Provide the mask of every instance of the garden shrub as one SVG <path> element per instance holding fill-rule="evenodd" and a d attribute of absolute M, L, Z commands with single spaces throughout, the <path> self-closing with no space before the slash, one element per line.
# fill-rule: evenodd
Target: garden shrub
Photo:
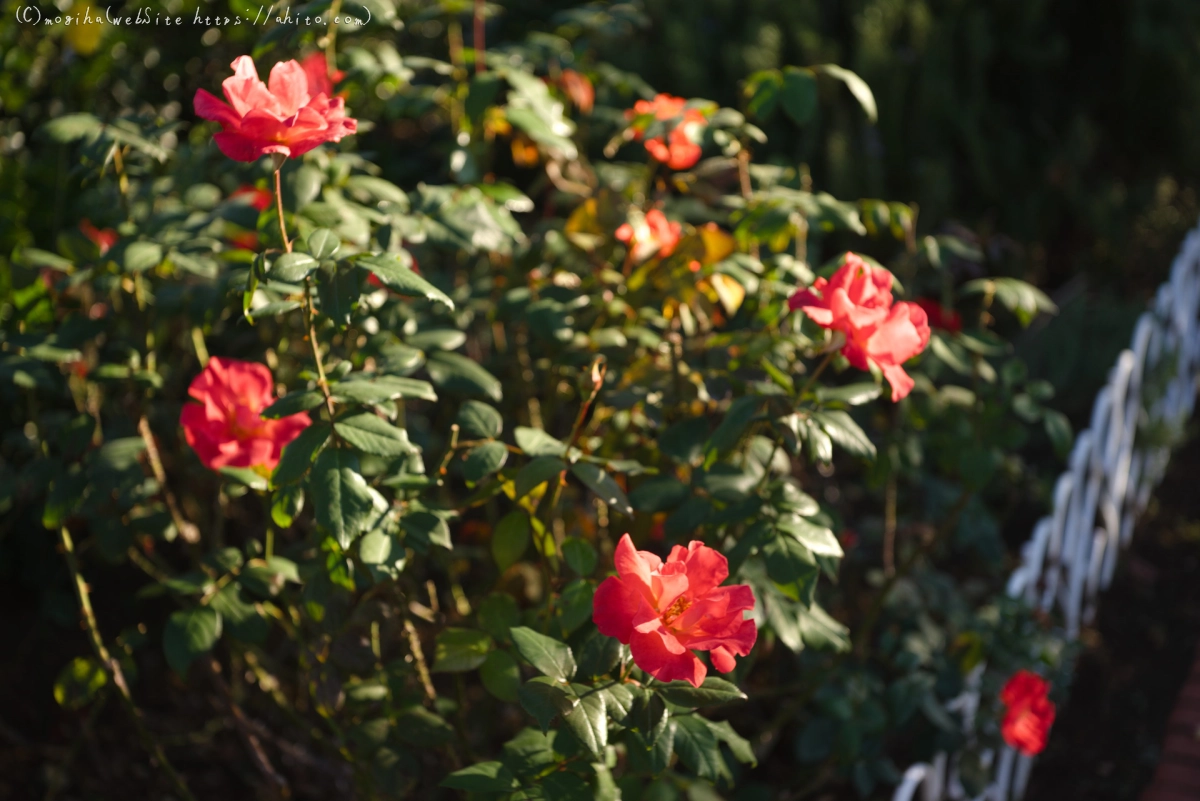
<path fill-rule="evenodd" d="M 0 553 L 11 577 L 51 562 L 43 615 L 73 627 L 79 604 L 91 640 L 59 674 L 54 697 L 72 710 L 117 696 L 176 797 L 189 782 L 139 711 L 142 687 L 165 683 L 184 695 L 215 685 L 246 743 L 246 773 L 276 794 L 290 784 L 275 755 L 297 751 L 348 766 L 356 797 L 610 799 L 753 797 L 765 786 L 879 797 L 898 779 L 897 767 L 940 750 L 962 750 L 965 782 L 982 781 L 978 755 L 1001 738 L 1001 707 L 980 711 L 972 738 L 943 706 L 985 660 L 990 698 L 1017 669 L 1035 669 L 1063 689 L 1070 662 L 1027 608 L 992 601 L 1011 562 L 999 528 L 1005 505 L 1049 492 L 1025 448 L 1066 455 L 1072 433 L 1046 382 L 1030 380 L 1007 337 L 1055 306 L 1043 292 L 1013 277 L 988 277 L 989 259 L 967 237 L 919 234 L 916 206 L 877 199 L 838 199 L 816 187 L 805 168 L 756 162 L 769 115 L 799 136 L 825 107 L 874 117 L 874 95 L 856 74 L 832 63 L 759 73 L 742 87 L 740 108 L 656 93 L 639 78 L 598 60 L 591 40 L 617 38 L 639 21 L 630 7 L 592 5 L 559 13 L 550 28 L 513 41 L 476 41 L 492 6 L 401 8 L 404 25 L 445 29 L 445 50 L 412 54 L 397 48 L 402 16 L 387 3 L 369 2 L 370 26 L 272 27 L 229 66 L 214 65 L 186 110 L 147 106 L 113 117 L 63 112 L 38 133 L 70 160 L 72 197 L 55 239 L 18 246 L 4 272 Z M 90 609 L 92 575 L 122 575 L 120 616 L 99 620 Z M 339 0 L 292 12 L 350 14 Z"/>

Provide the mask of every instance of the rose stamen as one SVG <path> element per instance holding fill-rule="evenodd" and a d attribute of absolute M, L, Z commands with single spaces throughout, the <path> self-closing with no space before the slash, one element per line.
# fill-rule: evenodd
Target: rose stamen
<path fill-rule="evenodd" d="M 662 620 L 664 624 L 669 625 L 685 612 L 691 605 L 691 601 L 683 596 L 679 596 L 663 615 Z"/>

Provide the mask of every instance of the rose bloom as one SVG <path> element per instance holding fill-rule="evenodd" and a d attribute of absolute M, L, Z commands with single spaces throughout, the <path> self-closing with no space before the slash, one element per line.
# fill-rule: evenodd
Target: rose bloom
<path fill-rule="evenodd" d="M 335 70 L 331 73 L 328 69 L 328 63 L 323 52 L 318 51 L 311 54 L 300 63 L 307 77 L 309 95 L 315 97 L 321 94 L 331 97 L 335 96 L 334 85 L 344 78 L 345 72 L 341 70 Z"/>
<path fill-rule="evenodd" d="M 902 367 L 904 362 L 923 351 L 928 343 L 931 333 L 926 314 L 917 304 L 908 302 L 893 303 L 891 290 L 892 276 L 886 269 L 871 266 L 853 253 L 847 253 L 843 264 L 829 280 L 818 277 L 810 288 L 797 291 L 789 300 L 790 310 L 801 310 L 818 325 L 845 333 L 846 342 L 841 352 L 853 366 L 867 371 L 874 362 L 891 386 L 893 402 L 906 397 L 915 383 Z"/>
<path fill-rule="evenodd" d="M 954 309 L 942 306 L 938 301 L 928 298 L 918 298 L 915 302 L 926 314 L 931 327 L 947 331 L 951 333 L 959 333 L 962 329 L 962 322 L 961 315 Z"/>
<path fill-rule="evenodd" d="M 212 356 L 205 368 L 190 384 L 188 394 L 199 403 L 184 404 L 180 420 L 186 439 L 206 467 L 216 470 L 228 466 L 273 469 L 278 464 L 283 448 L 312 423 L 307 413 L 300 413 L 279 419 L 263 419 L 260 413 L 275 400 L 272 373 L 262 364 Z"/>
<path fill-rule="evenodd" d="M 592 83 L 587 76 L 572 69 L 564 69 L 561 73 L 559 79 L 559 85 L 577 108 L 584 114 L 590 114 L 594 106 L 595 91 Z"/>
<path fill-rule="evenodd" d="M 650 552 L 636 550 L 628 533 L 622 536 L 613 559 L 618 575 L 606 578 L 595 593 L 593 618 L 600 632 L 629 645 L 636 665 L 659 681 L 683 680 L 700 687 L 708 671 L 694 651 L 709 651 L 713 666 L 726 674 L 735 667 L 734 655 L 748 656 L 755 643 L 758 631 L 753 620 L 744 619 L 743 611 L 754 608 L 755 600 L 749 585 L 718 586 L 728 577 L 728 561 L 723 554 L 695 540 L 686 548 L 676 545 L 665 562 Z"/>
<path fill-rule="evenodd" d="M 109 250 L 119 239 L 119 235 L 114 229 L 98 229 L 91 223 L 89 219 L 85 218 L 80 222 L 79 227 L 80 232 L 97 247 L 101 256 L 105 255 Z"/>
<path fill-rule="evenodd" d="M 230 195 L 230 198 L 245 198 L 248 205 L 261 212 L 268 208 L 273 203 L 273 194 L 267 190 L 248 185 L 243 185 Z M 228 241 L 234 248 L 251 251 L 257 251 L 260 243 L 257 233 L 253 231 L 239 231 L 228 237 Z"/>
<path fill-rule="evenodd" d="M 685 109 L 686 99 L 665 94 L 658 94 L 653 101 L 638 100 L 633 108 L 625 112 L 627 119 L 631 120 L 651 114 L 659 121 L 667 121 L 682 118 L 665 137 L 657 136 L 646 140 L 644 146 L 651 156 L 674 170 L 688 169 L 696 164 L 702 152 L 699 142 L 708 121 L 698 109 Z M 635 122 L 632 127 L 635 140 L 641 141 L 645 132 L 645 125 Z"/>
<path fill-rule="evenodd" d="M 635 211 L 630 217 L 630 221 L 623 224 L 616 230 L 615 237 L 629 247 L 632 260 L 639 263 L 656 255 L 660 258 L 666 258 L 673 252 L 681 236 L 681 225 L 677 222 L 669 221 L 659 209 L 652 209 L 643 215 Z"/>
<path fill-rule="evenodd" d="M 310 92 L 309 78 L 302 66 L 294 60 L 276 64 L 271 71 L 268 85 L 259 79 L 253 60 L 248 56 L 241 56 L 231 64 L 236 73 L 222 83 L 223 92 L 229 103 L 223 102 L 205 90 L 198 90 L 193 101 L 197 116 L 220 123 L 223 130 L 213 136 L 220 150 L 234 160 L 250 162 L 269 154 L 297 157 L 326 142 L 336 142 L 357 131 L 357 120 L 346 117 L 343 98 L 331 98 L 323 90 L 314 95 Z"/>
<path fill-rule="evenodd" d="M 1000 699 L 1007 707 L 1001 726 L 1002 735 L 1006 743 L 1031 757 L 1044 750 L 1049 732 L 1056 715 L 1056 705 L 1048 699 L 1049 683 L 1033 672 L 1021 669 L 1011 677 L 1001 691 Z"/>

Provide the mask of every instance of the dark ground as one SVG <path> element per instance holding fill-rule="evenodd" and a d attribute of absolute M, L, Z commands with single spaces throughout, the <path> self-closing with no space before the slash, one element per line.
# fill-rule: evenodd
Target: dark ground
<path fill-rule="evenodd" d="M 1032 775 L 1026 801 L 1135 801 L 1154 775 L 1166 726 L 1179 691 L 1195 659 L 1200 630 L 1200 499 L 1195 478 L 1200 470 L 1200 438 L 1193 437 L 1172 459 L 1167 475 L 1136 532 L 1131 547 L 1122 557 L 1112 586 L 1103 594 L 1095 627 L 1084 632 L 1084 645 L 1068 701 L 1060 711 L 1047 746 Z"/>

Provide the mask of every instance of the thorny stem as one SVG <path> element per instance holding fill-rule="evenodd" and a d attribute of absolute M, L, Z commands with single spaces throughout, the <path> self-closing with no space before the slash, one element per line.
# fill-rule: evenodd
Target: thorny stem
<path fill-rule="evenodd" d="M 325 372 L 316 331 L 312 294 L 311 278 L 306 276 L 304 280 L 305 303 L 304 308 L 308 337 L 312 349 L 318 377 L 318 385 L 324 397 L 326 407 L 331 419 L 334 414 L 334 405 Z M 274 170 L 275 197 L 278 221 L 285 252 L 291 253 L 293 249 L 286 230 L 281 190 L 281 165 Z"/>
<path fill-rule="evenodd" d="M 603 385 L 606 368 L 604 357 L 598 357 L 591 363 L 590 374 L 592 384 L 591 391 L 582 404 L 574 423 L 567 445 L 566 458 L 570 460 L 570 453 L 580 437 L 587 414 Z M 559 474 L 546 510 L 546 527 L 549 532 L 562 489 L 564 472 Z"/>
<path fill-rule="evenodd" d="M 171 782 L 177 795 L 185 801 L 196 801 L 181 777 L 169 762 L 160 745 L 152 736 L 146 727 L 141 712 L 134 703 L 120 663 L 110 655 L 104 643 L 90 602 L 89 589 L 81 574 L 72 539 L 67 527 L 59 527 L 60 542 L 77 594 L 84 624 L 88 632 L 93 650 L 118 692 L 132 720 L 144 747 Z"/>
<path fill-rule="evenodd" d="M 168 487 L 164 468 L 146 416 L 142 416 L 139 420 L 138 427 L 139 432 L 146 446 L 147 454 L 155 480 L 157 481 L 173 522 L 179 534 L 186 543 L 193 544 L 199 543 L 200 533 L 197 526 L 184 518 L 179 508 L 174 495 Z"/>

